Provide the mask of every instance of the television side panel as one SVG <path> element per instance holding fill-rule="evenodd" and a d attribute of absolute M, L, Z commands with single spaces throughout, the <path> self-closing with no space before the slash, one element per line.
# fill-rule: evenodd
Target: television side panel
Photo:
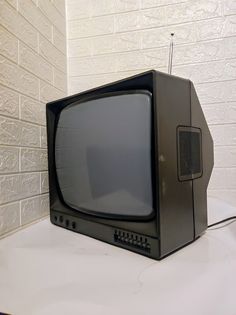
<path fill-rule="evenodd" d="M 157 73 L 156 87 L 157 89 L 156 101 L 157 111 L 158 147 L 159 169 L 159 212 L 160 244 L 161 257 L 162 257 L 192 241 L 194 237 L 193 209 L 192 190 L 192 180 L 179 181 L 178 172 L 177 132 L 179 126 L 190 126 L 191 121 L 190 104 L 190 81 L 160 73 Z"/>
<path fill-rule="evenodd" d="M 206 230 L 207 226 L 207 188 L 211 174 L 213 166 L 213 141 L 206 121 L 194 87 L 191 82 L 191 116 L 192 126 L 196 127 L 201 129 L 202 139 L 202 169 L 203 169 L 201 177 L 193 181 L 193 192 L 194 206 L 195 228 L 195 235 L 198 236 Z"/>

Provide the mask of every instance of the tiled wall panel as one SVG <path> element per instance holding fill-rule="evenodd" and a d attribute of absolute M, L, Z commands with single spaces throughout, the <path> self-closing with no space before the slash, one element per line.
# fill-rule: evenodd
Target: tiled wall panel
<path fill-rule="evenodd" d="M 11 203 L 4 205 L 0 206 L 0 219 L 1 217 L 0 226 L 0 235 L 2 235 L 16 229 L 20 227 L 20 202 L 14 202 L 16 203 Z"/>
<path fill-rule="evenodd" d="M 38 196 L 31 198 L 22 200 L 21 203 L 21 224 L 24 225 L 30 223 L 47 215 L 48 213 L 49 203 L 49 199 L 47 194 L 45 195 L 46 194 Z"/>
<path fill-rule="evenodd" d="M 65 0 L 0 0 L 0 237 L 48 214 L 49 206 L 48 200 L 47 155 L 45 103 L 63 96 L 67 95 L 66 56 L 66 37 Z"/>

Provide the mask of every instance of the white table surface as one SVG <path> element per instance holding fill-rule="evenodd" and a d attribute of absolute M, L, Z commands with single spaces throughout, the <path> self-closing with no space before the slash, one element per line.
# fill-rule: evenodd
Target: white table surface
<path fill-rule="evenodd" d="M 236 221 L 221 228 L 210 229 L 197 241 L 161 261 L 156 261 L 145 257 L 107 244 L 85 236 L 71 232 L 53 225 L 47 219 L 18 232 L 0 241 L 0 312 L 8 312 L 15 315 L 94 315 L 153 314 L 168 315 L 172 314 L 191 315 L 236 315 Z M 212 199 L 209 203 L 209 223 L 236 214 L 236 209 L 222 202 Z"/>

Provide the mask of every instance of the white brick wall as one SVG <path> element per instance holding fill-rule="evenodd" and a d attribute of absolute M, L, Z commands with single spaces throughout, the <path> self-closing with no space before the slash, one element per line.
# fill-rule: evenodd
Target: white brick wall
<path fill-rule="evenodd" d="M 171 31 L 175 33 L 175 40 L 173 67 L 173 73 L 190 79 L 194 82 L 205 114 L 213 135 L 215 146 L 215 166 L 209 188 L 209 195 L 217 197 L 236 205 L 236 9 L 235 0 L 92 0 L 67 0 L 68 40 L 68 85 L 69 93 L 74 93 L 112 81 L 152 68 L 162 71 L 167 71 L 168 48 Z"/>
<path fill-rule="evenodd" d="M 45 103 L 49 101 L 66 95 L 67 89 L 66 64 L 66 53 L 65 0 L 0 0 L 0 236 L 42 217 L 48 214 L 48 190 L 46 136 Z"/>
<path fill-rule="evenodd" d="M 167 71 L 168 51 L 170 33 L 175 32 L 175 40 L 173 67 L 173 73 L 190 79 L 194 82 L 214 139 L 215 147 L 215 165 L 208 193 L 236 205 L 236 11 L 235 0 L 74 0 L 66 0 L 67 10 L 65 10 L 65 0 L 0 0 L 0 236 L 44 216 L 48 213 L 48 184 L 45 115 L 45 103 L 64 96 L 67 91 L 67 63 L 68 65 L 68 85 L 69 93 L 74 93 L 144 71 L 151 68 L 163 71 Z M 66 18 L 68 26 L 66 43 Z"/>

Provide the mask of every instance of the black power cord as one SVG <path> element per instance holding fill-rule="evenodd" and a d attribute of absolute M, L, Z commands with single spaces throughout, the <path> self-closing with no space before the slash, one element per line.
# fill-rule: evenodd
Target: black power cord
<path fill-rule="evenodd" d="M 236 218 L 236 216 L 231 216 L 233 217 L 229 217 L 220 221 L 216 222 L 212 224 L 208 225 L 208 228 L 212 227 L 219 224 L 223 223 L 230 220 L 235 220 Z"/>

